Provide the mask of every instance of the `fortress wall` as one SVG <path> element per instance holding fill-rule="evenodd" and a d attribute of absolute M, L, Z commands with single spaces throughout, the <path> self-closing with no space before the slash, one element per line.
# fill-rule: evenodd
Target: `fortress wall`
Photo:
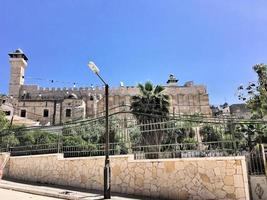
<path fill-rule="evenodd" d="M 92 94 L 99 94 L 104 95 L 104 88 L 102 87 L 95 87 L 94 89 L 86 87 L 84 88 L 52 88 L 43 88 L 36 85 L 22 85 L 20 91 L 20 95 L 23 95 L 23 93 L 28 93 L 33 97 L 38 97 L 39 94 L 46 96 L 55 97 L 59 96 L 59 97 L 70 94 L 74 93 L 78 96 L 89 96 Z M 200 85 L 201 86 L 179 87 L 166 87 L 166 93 L 169 94 L 182 94 L 186 95 L 191 94 L 206 94 L 206 89 L 205 87 Z M 127 95 L 134 95 L 139 93 L 139 89 L 136 87 L 112 87 L 109 91 L 110 95 L 118 95 L 122 96 Z"/>
<path fill-rule="evenodd" d="M 18 103 L 16 110 L 23 109 L 27 109 L 27 118 L 41 122 L 42 124 L 52 122 L 52 114 L 54 111 L 54 104 L 53 100 L 62 100 L 67 99 L 69 95 L 74 94 L 80 99 L 84 100 L 85 104 L 84 112 L 87 117 L 92 117 L 99 116 L 98 113 L 103 113 L 105 105 L 104 92 L 104 87 L 96 87 L 95 89 L 89 88 L 42 88 L 35 85 L 23 85 L 21 88 L 21 95 L 25 93 L 25 97 Z M 205 86 L 193 86 L 174 87 L 166 86 L 166 94 L 170 94 L 170 114 L 184 114 L 188 115 L 197 113 L 201 113 L 209 116 L 211 112 L 209 105 L 209 99 Z M 137 87 L 120 87 L 118 88 L 110 88 L 109 99 L 109 105 L 111 109 L 122 105 L 130 105 L 131 97 L 134 95 L 138 94 L 139 90 Z M 44 106 L 48 108 L 50 116 L 47 118 L 42 118 Z M 57 108 L 56 113 L 56 122 L 60 122 L 60 108 Z M 61 118 L 62 120 L 66 112 L 63 108 Z M 113 112 L 123 111 L 119 108 L 111 111 Z M 82 115 L 80 111 L 76 111 Z M 16 112 L 19 116 L 20 112 Z M 41 110 L 40 106 L 43 107 Z"/>

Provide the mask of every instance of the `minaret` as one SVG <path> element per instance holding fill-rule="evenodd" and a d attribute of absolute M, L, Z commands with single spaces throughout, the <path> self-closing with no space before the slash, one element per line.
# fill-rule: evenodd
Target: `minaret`
<path fill-rule="evenodd" d="M 27 65 L 27 61 L 28 59 L 21 49 L 17 49 L 15 52 L 11 53 L 8 54 L 10 58 L 9 59 L 11 70 L 10 74 L 9 91 L 9 96 L 13 96 L 14 98 L 18 98 L 19 96 L 20 87 L 24 84 L 24 77 L 25 69 Z"/>

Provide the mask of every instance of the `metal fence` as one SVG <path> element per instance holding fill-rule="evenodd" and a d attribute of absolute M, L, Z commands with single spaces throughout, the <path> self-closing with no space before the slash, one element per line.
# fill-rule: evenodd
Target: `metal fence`
<path fill-rule="evenodd" d="M 247 150 L 240 148 L 238 142 L 234 141 L 218 141 L 216 142 L 194 143 L 180 143 L 172 144 L 150 145 L 142 145 L 127 143 L 111 143 L 109 149 L 110 155 L 115 155 L 134 154 L 135 159 L 146 159 L 169 158 L 177 158 L 200 157 L 210 157 L 231 156 L 244 155 Z M 46 154 L 63 153 L 65 157 L 73 157 L 96 156 L 105 156 L 105 144 L 91 144 L 85 145 L 67 146 L 57 143 L 52 144 L 30 145 L 25 146 L 11 147 L 6 150 L 6 152 L 10 152 L 10 156 L 20 156 L 31 155 Z"/>
<path fill-rule="evenodd" d="M 104 156 L 105 154 L 105 144 L 89 144 L 91 145 L 67 146 L 63 146 L 62 148 L 62 152 L 64 155 L 64 157 L 76 157 L 95 156 Z M 123 143 L 111 143 L 109 146 L 109 154 L 112 155 L 121 155 L 130 153 L 131 151 L 130 147 L 125 146 L 125 144 Z"/>
<path fill-rule="evenodd" d="M 146 159 L 167 158 L 179 158 L 202 157 L 213 157 L 230 156 L 245 155 L 245 149 L 240 148 L 238 142 L 234 141 L 217 141 L 215 142 L 190 143 L 167 144 L 161 145 L 155 145 L 137 146 L 133 147 L 133 151 L 136 159 Z"/>
<path fill-rule="evenodd" d="M 20 146 L 14 147 L 10 147 L 9 150 L 11 156 L 20 156 L 31 155 L 48 154 L 55 153 L 59 153 L 61 152 L 61 148 L 60 148 L 58 143 L 53 143 L 55 144 L 46 144 L 34 145 Z"/>
<path fill-rule="evenodd" d="M 267 167 L 266 164 L 266 156 L 265 152 L 264 147 L 266 144 L 260 144 L 256 146 L 252 151 L 247 153 L 246 155 L 246 159 L 248 171 L 249 175 L 267 175 L 266 172 Z"/>

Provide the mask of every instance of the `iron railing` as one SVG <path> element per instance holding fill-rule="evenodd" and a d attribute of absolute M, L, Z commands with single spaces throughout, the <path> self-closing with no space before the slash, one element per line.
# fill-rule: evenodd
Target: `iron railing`
<path fill-rule="evenodd" d="M 66 157 L 75 157 L 96 156 L 104 156 L 105 154 L 105 144 L 89 144 L 85 145 L 67 146 L 63 146 L 63 144 L 59 143 L 54 143 L 52 144 L 47 144 L 31 145 L 21 146 L 6 148 L 1 149 L 1 152 L 10 152 L 11 157 L 12 156 L 22 156 L 33 155 L 48 154 L 63 153 L 65 158 Z M 125 143 L 111 143 L 110 146 L 110 155 L 119 155 L 126 154 L 132 151 L 130 149 Z"/>
<path fill-rule="evenodd" d="M 64 155 L 64 157 L 72 157 L 99 156 L 104 156 L 105 154 L 105 144 L 88 144 L 90 145 L 86 145 L 68 146 L 64 146 L 62 147 L 62 151 Z M 109 154 L 112 155 L 119 155 L 126 154 L 130 152 L 130 148 L 124 143 L 110 143 L 109 146 Z"/>
<path fill-rule="evenodd" d="M 265 148 L 266 144 L 258 144 L 258 145 L 254 147 L 254 149 L 246 154 L 246 159 L 248 171 L 249 175 L 265 175 L 267 171 L 266 160 L 266 155 Z"/>
<path fill-rule="evenodd" d="M 136 159 L 147 159 L 168 158 L 178 158 L 201 157 L 211 157 L 228 156 L 232 156 L 243 155 L 246 151 L 239 146 L 238 142 L 232 141 L 219 141 L 215 142 L 211 142 L 193 143 L 181 143 L 173 144 L 153 145 L 137 146 L 133 147 L 133 151 Z"/>
<path fill-rule="evenodd" d="M 189 143 L 166 144 L 156 145 L 140 145 L 128 143 L 111 143 L 109 148 L 110 150 L 110 155 L 134 154 L 135 159 L 146 159 L 169 158 L 177 158 L 200 157 L 211 157 L 228 156 L 245 155 L 246 150 L 241 147 L 237 141 L 219 141 L 215 142 Z M 65 146 L 60 143 L 54 143 L 52 144 L 29 145 L 27 146 L 11 147 L 6 150 L 12 156 L 16 156 L 35 155 L 42 154 L 63 153 L 65 157 L 74 157 L 97 156 L 101 156 L 105 155 L 105 144 L 88 144 L 72 146 Z"/>
<path fill-rule="evenodd" d="M 59 153 L 61 152 L 61 148 L 58 143 L 54 143 L 50 144 L 46 144 L 32 145 L 22 146 L 14 147 L 10 147 L 9 150 L 11 156 L 20 156 L 31 155 L 48 154 L 55 153 Z"/>

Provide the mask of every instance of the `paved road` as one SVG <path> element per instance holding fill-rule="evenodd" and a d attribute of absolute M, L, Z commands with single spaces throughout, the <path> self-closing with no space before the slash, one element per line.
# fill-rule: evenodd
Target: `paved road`
<path fill-rule="evenodd" d="M 95 191 L 91 191 L 85 190 L 81 191 L 73 190 L 75 188 L 68 188 L 45 185 L 37 184 L 36 185 L 27 183 L 20 183 L 8 180 L 0 180 L 0 200 L 55 200 L 59 200 L 62 196 L 66 197 L 66 195 L 71 198 L 75 199 L 90 200 L 103 200 L 103 197 L 102 192 L 98 193 Z M 127 196 L 123 196 L 118 194 L 112 193 L 112 199 L 115 200 L 151 200 L 148 198 L 136 197 L 125 195 Z M 48 193 L 50 197 L 51 195 L 55 197 L 56 198 L 48 197 Z M 40 194 L 44 196 L 34 195 L 35 194 Z M 69 194 L 64 194 L 65 192 L 69 192 Z M 34 194 L 25 193 L 29 192 Z M 22 191 L 23 192 L 18 192 L 18 191 Z"/>
<path fill-rule="evenodd" d="M 57 200 L 57 198 L 54 198 L 42 196 L 36 195 L 20 192 L 0 188 L 0 199 L 3 200 Z"/>

